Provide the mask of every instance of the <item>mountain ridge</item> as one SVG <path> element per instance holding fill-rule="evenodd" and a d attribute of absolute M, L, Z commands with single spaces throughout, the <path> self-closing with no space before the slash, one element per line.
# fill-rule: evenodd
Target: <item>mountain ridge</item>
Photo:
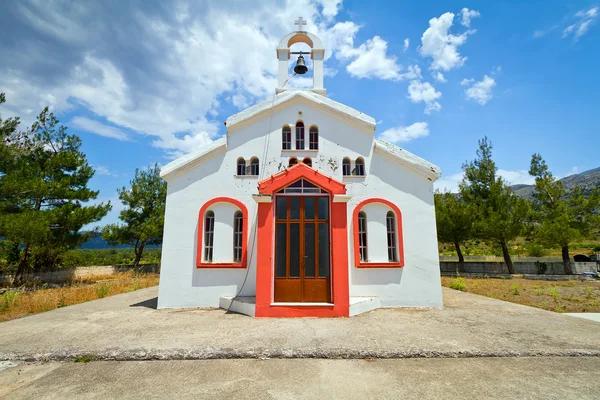
<path fill-rule="evenodd" d="M 563 184 L 564 188 L 569 192 L 572 191 L 575 186 L 580 186 L 584 194 L 590 194 L 594 188 L 600 188 L 600 167 L 597 168 L 591 169 L 577 174 L 573 174 L 559 179 Z M 511 186 L 515 194 L 520 197 L 531 199 L 533 196 L 535 185 L 517 184 Z"/>

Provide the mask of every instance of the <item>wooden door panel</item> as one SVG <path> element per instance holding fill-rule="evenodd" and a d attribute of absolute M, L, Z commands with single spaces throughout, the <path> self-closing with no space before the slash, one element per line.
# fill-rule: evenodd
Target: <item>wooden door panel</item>
<path fill-rule="evenodd" d="M 295 196 L 278 196 L 275 202 L 276 210 L 275 259 L 274 302 L 331 302 L 329 248 L 329 197 Z"/>

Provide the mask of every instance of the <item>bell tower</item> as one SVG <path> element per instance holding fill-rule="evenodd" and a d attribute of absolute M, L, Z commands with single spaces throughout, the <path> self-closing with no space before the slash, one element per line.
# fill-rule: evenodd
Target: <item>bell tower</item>
<path fill-rule="evenodd" d="M 291 56 L 290 47 L 296 43 L 305 43 L 311 48 L 310 57 L 313 61 L 313 87 L 309 90 L 322 95 L 326 95 L 326 91 L 323 85 L 324 71 L 323 63 L 325 51 L 321 40 L 315 35 L 303 30 L 303 25 L 306 25 L 306 21 L 301 17 L 294 22 L 298 26 L 298 30 L 288 34 L 281 39 L 277 48 L 277 55 L 279 63 L 278 78 L 278 85 L 276 89 L 276 93 L 280 93 L 287 90 L 288 70 L 288 62 Z M 306 71 L 306 67 L 302 68 L 304 59 L 301 53 L 295 71 L 301 74 Z"/>

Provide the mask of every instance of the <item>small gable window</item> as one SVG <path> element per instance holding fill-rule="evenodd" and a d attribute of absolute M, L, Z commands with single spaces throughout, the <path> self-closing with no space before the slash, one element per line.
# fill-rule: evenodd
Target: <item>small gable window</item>
<path fill-rule="evenodd" d="M 397 241 L 396 236 L 396 221 L 394 213 L 392 211 L 388 211 L 386 218 L 387 232 L 388 256 L 388 261 L 392 262 L 396 262 L 398 261 L 396 245 Z"/>
<path fill-rule="evenodd" d="M 237 263 L 242 261 L 242 249 L 243 219 L 243 215 L 241 211 L 236 211 L 234 215 L 233 252 L 233 261 Z"/>
<path fill-rule="evenodd" d="M 302 164 L 308 165 L 306 166 L 312 167 L 312 159 L 309 157 L 305 157 L 302 162 L 304 163 Z"/>
<path fill-rule="evenodd" d="M 351 174 L 351 162 L 349 158 L 347 157 L 345 157 L 342 162 L 342 168 L 343 176 L 350 176 Z"/>
<path fill-rule="evenodd" d="M 315 126 L 311 126 L 309 132 L 309 149 L 312 150 L 318 150 L 318 143 L 319 139 L 318 128 Z"/>
<path fill-rule="evenodd" d="M 293 157 L 289 159 L 289 163 L 288 166 L 290 167 L 295 165 L 298 164 L 298 159 L 295 157 Z"/>
<path fill-rule="evenodd" d="M 244 159 L 240 157 L 237 161 L 237 174 L 238 176 L 242 176 L 246 175 L 246 164 Z"/>
<path fill-rule="evenodd" d="M 356 159 L 355 164 L 354 175 L 359 176 L 364 176 L 365 174 L 364 158 L 360 157 Z"/>
<path fill-rule="evenodd" d="M 251 160 L 250 165 L 250 174 L 248 175 L 257 176 L 259 175 L 259 160 L 257 157 L 253 157 Z"/>
<path fill-rule="evenodd" d="M 208 210 L 205 215 L 204 228 L 204 262 L 212 262 L 213 258 L 214 232 L 214 224 L 215 216 L 213 210 Z"/>
<path fill-rule="evenodd" d="M 367 246 L 367 222 L 366 213 L 361 211 L 358 215 L 358 229 L 359 249 L 360 261 L 365 263 L 368 259 Z"/>
<path fill-rule="evenodd" d="M 304 150 L 304 140 L 305 142 L 304 130 L 305 130 L 303 122 L 299 121 L 296 125 L 296 149 L 299 150 Z"/>
<path fill-rule="evenodd" d="M 291 150 L 292 139 L 291 138 L 291 128 L 287 125 L 282 128 L 282 149 L 285 150 Z"/>

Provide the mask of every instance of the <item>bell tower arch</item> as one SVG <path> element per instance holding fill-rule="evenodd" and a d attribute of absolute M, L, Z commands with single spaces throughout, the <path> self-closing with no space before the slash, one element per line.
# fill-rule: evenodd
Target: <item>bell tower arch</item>
<path fill-rule="evenodd" d="M 278 85 L 276 89 L 276 93 L 280 93 L 286 90 L 286 81 L 288 78 L 288 63 L 291 54 L 290 47 L 296 43 L 305 43 L 311 48 L 310 57 L 313 61 L 313 86 L 310 90 L 322 95 L 326 95 L 326 91 L 323 84 L 324 78 L 324 68 L 323 63 L 325 51 L 321 40 L 315 35 L 303 30 L 303 25 L 307 24 L 301 17 L 294 22 L 298 26 L 298 30 L 288 34 L 281 39 L 277 48 L 277 55 L 279 64 L 278 77 Z"/>

